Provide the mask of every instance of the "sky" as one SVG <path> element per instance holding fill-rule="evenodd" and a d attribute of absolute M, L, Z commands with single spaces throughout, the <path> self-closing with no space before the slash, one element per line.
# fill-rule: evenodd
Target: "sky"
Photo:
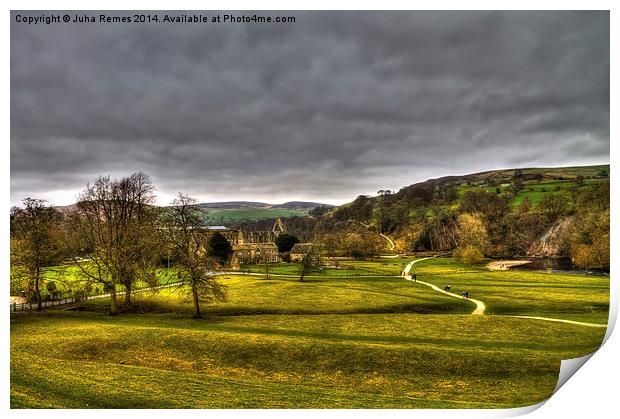
<path fill-rule="evenodd" d="M 220 23 L 182 24 L 94 23 L 31 24 L 16 22 L 16 16 L 39 16 L 53 12 L 11 12 L 11 131 L 10 135 L 11 205 L 17 205 L 25 197 L 43 198 L 55 205 L 72 204 L 83 187 L 101 174 L 119 178 L 141 169 L 152 176 L 161 206 L 169 203 L 179 191 L 205 202 L 243 200 L 277 203 L 295 200 L 340 204 L 384 188 L 393 190 L 431 178 L 505 168 L 609 164 L 610 38 L 608 12 L 421 12 L 266 12 L 261 15 L 296 17 L 293 24 Z M 218 12 L 202 12 L 210 17 Z"/>

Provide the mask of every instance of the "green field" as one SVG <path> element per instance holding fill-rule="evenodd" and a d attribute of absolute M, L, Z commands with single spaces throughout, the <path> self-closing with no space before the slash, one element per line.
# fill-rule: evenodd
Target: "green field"
<path fill-rule="evenodd" d="M 246 221 L 252 221 L 264 219 L 269 219 L 299 216 L 304 216 L 308 214 L 308 210 L 271 208 L 252 208 L 230 209 L 208 208 L 210 209 L 203 209 L 205 223 L 212 225 L 236 223 Z"/>
<path fill-rule="evenodd" d="M 572 188 L 583 189 L 592 184 L 603 181 L 608 181 L 608 178 L 600 178 L 600 172 L 603 171 L 609 173 L 610 165 L 599 165 L 597 166 L 570 167 L 560 168 L 531 168 L 522 170 L 524 175 L 533 174 L 543 174 L 543 179 L 539 181 L 533 180 L 528 180 L 523 182 L 523 189 L 518 192 L 513 198 L 510 203 L 513 208 L 519 206 L 527 196 L 533 206 L 547 194 L 557 192 L 566 191 Z M 498 187 L 501 193 L 509 190 L 515 170 L 507 170 L 505 171 L 495 171 L 492 176 L 487 177 L 483 174 L 478 175 L 480 184 L 478 185 L 474 184 L 470 185 L 464 184 L 458 185 L 457 190 L 460 197 L 467 191 L 486 190 L 484 191 L 495 193 Z M 582 176 L 584 179 L 582 184 L 578 186 L 575 180 L 576 176 Z M 488 181 L 492 180 L 497 186 L 489 186 Z"/>
<path fill-rule="evenodd" d="M 392 269 L 392 265 L 385 265 L 376 262 L 362 263 L 350 260 L 345 261 L 329 262 L 329 264 L 307 275 L 311 276 L 336 276 L 359 276 L 398 275 L 400 271 Z M 299 263 L 277 263 L 268 265 L 269 275 L 277 275 L 298 276 L 300 269 Z M 241 266 L 241 271 L 248 272 L 265 274 L 265 265 L 247 264 Z"/>
<path fill-rule="evenodd" d="M 424 285 L 389 276 L 313 276 L 303 283 L 284 277 L 268 279 L 246 275 L 223 276 L 220 280 L 228 286 L 229 301 L 204 306 L 206 319 L 190 320 L 191 304 L 172 290 L 134 295 L 138 313 L 107 317 L 105 300 L 84 302 L 84 311 L 49 310 L 43 313 L 17 313 L 11 317 L 11 407 L 150 408 L 322 408 L 475 408 L 524 406 L 547 399 L 556 385 L 560 360 L 585 355 L 599 347 L 606 329 L 503 316 L 498 314 L 530 314 L 603 323 L 609 299 L 609 279 L 582 276 L 512 271 L 496 272 L 460 265 L 449 259 L 431 259 L 413 265 L 419 279 L 440 285 L 448 281 L 454 291 L 464 289 L 487 303 L 488 316 L 471 316 L 472 303 L 434 292 Z M 399 274 L 404 259 L 379 259 L 375 261 L 342 261 L 358 268 Z"/>

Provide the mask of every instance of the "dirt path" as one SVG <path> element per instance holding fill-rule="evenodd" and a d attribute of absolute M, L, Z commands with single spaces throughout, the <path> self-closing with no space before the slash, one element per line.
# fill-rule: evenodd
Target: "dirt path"
<path fill-rule="evenodd" d="M 515 315 L 511 315 L 507 317 L 521 318 L 539 320 L 547 321 L 564 323 L 583 326 L 590 327 L 607 328 L 608 324 L 603 324 L 591 323 L 576 321 L 561 319 L 557 319 L 544 317 L 530 316 Z"/>
<path fill-rule="evenodd" d="M 464 299 L 473 303 L 477 306 L 476 307 L 473 312 L 472 310 L 472 315 L 483 315 L 486 308 L 486 305 L 481 301 L 476 299 L 470 298 L 465 298 L 458 294 L 443 290 L 436 286 L 432 284 L 425 282 L 417 280 L 416 282 L 427 286 L 433 289 L 438 292 L 442 293 L 455 298 Z M 412 276 L 404 277 L 408 280 L 413 281 Z"/>
<path fill-rule="evenodd" d="M 432 257 L 426 257 L 428 258 L 423 258 L 412 261 L 406 266 L 403 272 L 405 279 L 427 286 L 431 288 L 436 291 L 455 298 L 464 299 L 461 295 L 447 291 L 441 289 L 433 284 L 428 283 L 420 280 L 413 281 L 412 276 L 408 274 L 414 264 L 421 261 L 434 258 Z M 486 308 L 486 304 L 479 300 L 471 298 L 465 299 L 473 303 L 477 306 L 471 314 L 474 315 L 483 315 Z"/>
<path fill-rule="evenodd" d="M 390 238 L 382 233 L 379 233 L 381 237 L 382 237 L 388 241 L 390 245 L 390 248 L 388 250 L 390 251 L 394 250 L 395 246 L 395 245 L 391 238 Z"/>
<path fill-rule="evenodd" d="M 387 250 L 391 251 L 394 250 L 395 246 L 395 244 L 392 240 L 392 239 L 382 233 L 379 233 L 380 236 L 388 241 L 390 248 Z M 370 228 L 370 225 L 364 223 L 360 221 L 358 221 L 361 225 L 367 228 Z"/>

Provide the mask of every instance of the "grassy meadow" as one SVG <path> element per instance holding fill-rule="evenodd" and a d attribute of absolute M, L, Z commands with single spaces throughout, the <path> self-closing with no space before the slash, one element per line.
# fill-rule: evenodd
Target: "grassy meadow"
<path fill-rule="evenodd" d="M 191 319 L 191 304 L 180 290 L 137 293 L 132 311 L 116 316 L 107 316 L 105 300 L 93 300 L 81 304 L 83 311 L 49 310 L 42 313 L 16 313 L 11 316 L 11 407 L 128 408 L 491 408 L 531 405 L 548 398 L 555 387 L 561 359 L 579 357 L 599 347 L 606 329 L 510 317 L 500 314 L 527 314 L 604 323 L 609 297 L 609 279 L 571 275 L 513 271 L 494 272 L 457 264 L 451 259 L 431 259 L 412 265 L 419 279 L 441 286 L 448 281 L 454 292 L 463 288 L 487 304 L 487 316 L 471 316 L 472 303 L 435 292 L 428 287 L 397 277 L 405 259 L 378 259 L 374 261 L 343 261 L 346 265 L 385 273 L 381 276 L 312 276 L 303 284 L 290 277 L 263 278 L 249 275 L 223 275 L 220 280 L 228 286 L 228 302 L 203 304 L 205 319 Z"/>
<path fill-rule="evenodd" d="M 550 273 L 543 272 L 511 270 L 505 271 L 491 271 L 483 267 L 475 267 L 457 264 L 453 259 L 438 258 L 427 260 L 414 264 L 411 272 L 417 274 L 418 279 L 431 283 L 441 288 L 447 285 L 451 286 L 451 291 L 458 294 L 462 291 L 468 291 L 471 298 L 479 299 L 487 304 L 486 314 L 519 315 L 538 316 L 605 324 L 607 323 L 609 306 L 609 277 L 587 276 L 580 274 Z"/>

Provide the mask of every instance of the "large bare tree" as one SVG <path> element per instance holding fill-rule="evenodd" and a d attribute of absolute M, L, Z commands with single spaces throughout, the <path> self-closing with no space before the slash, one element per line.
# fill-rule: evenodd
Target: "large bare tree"
<path fill-rule="evenodd" d="M 37 302 L 37 310 L 42 310 L 40 287 L 43 281 L 43 269 L 60 262 L 61 255 L 59 243 L 59 230 L 61 214 L 50 206 L 46 205 L 44 200 L 27 198 L 23 201 L 23 208 L 15 207 L 11 209 L 11 265 L 12 269 L 11 276 L 20 280 L 26 279 L 28 290 L 34 294 Z"/>
<path fill-rule="evenodd" d="M 78 247 L 82 256 L 87 255 L 86 259 L 76 258 L 75 262 L 83 275 L 88 281 L 99 283 L 111 294 L 110 314 L 118 314 L 117 297 L 117 286 L 125 286 L 126 302 L 130 302 L 133 284 L 138 280 L 154 281 L 155 265 L 158 255 L 155 249 L 157 245 L 155 217 L 152 206 L 155 198 L 153 185 L 150 176 L 139 171 L 119 180 L 100 175 L 92 184 L 88 184 L 80 195 L 76 210 L 72 218 L 73 230 L 75 234 L 74 246 Z"/>
<path fill-rule="evenodd" d="M 189 290 L 194 308 L 194 318 L 201 318 L 200 302 L 209 300 L 224 301 L 226 297 L 225 287 L 216 279 L 214 272 L 216 261 L 209 253 L 209 242 L 210 232 L 202 227 L 202 221 L 203 215 L 195 199 L 181 193 L 162 214 L 162 230 L 166 234 L 170 251 L 174 255 L 176 275 L 187 287 L 180 288 Z"/>

